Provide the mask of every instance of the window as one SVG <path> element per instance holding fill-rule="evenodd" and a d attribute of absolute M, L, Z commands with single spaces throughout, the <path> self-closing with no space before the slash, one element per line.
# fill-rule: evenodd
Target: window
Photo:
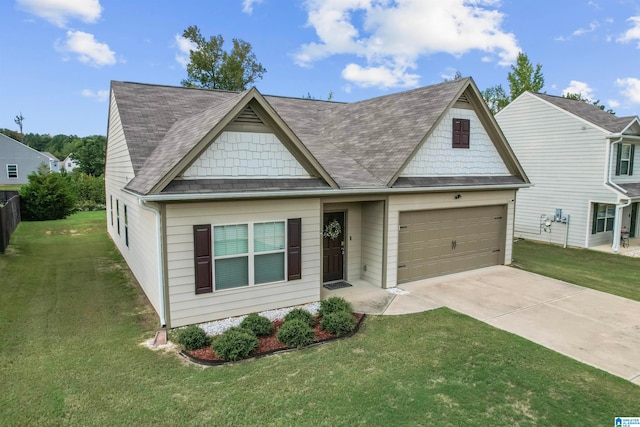
<path fill-rule="evenodd" d="M 617 152 L 616 175 L 618 176 L 622 175 L 631 176 L 633 173 L 633 161 L 635 146 L 630 144 L 619 144 Z"/>
<path fill-rule="evenodd" d="M 468 149 L 470 146 L 470 120 L 466 119 L 462 119 L 454 118 L 453 121 L 452 148 L 464 148 Z"/>
<path fill-rule="evenodd" d="M 211 226 L 207 225 L 194 226 L 194 248 L 196 275 L 196 294 L 216 290 L 223 290 L 297 279 L 301 279 L 301 222 L 298 218 L 289 220 L 286 231 L 284 221 L 213 226 L 213 239 L 211 239 Z M 211 254 L 211 247 L 213 247 L 213 258 Z"/>
<path fill-rule="evenodd" d="M 116 199 L 116 214 L 117 228 L 117 232 L 119 236 L 120 234 L 120 216 L 119 201 L 120 200 Z"/>
<path fill-rule="evenodd" d="M 129 243 L 128 226 L 128 221 L 127 206 L 128 205 L 124 204 L 124 225 L 125 239 L 125 243 L 127 247 L 129 247 Z"/>
<path fill-rule="evenodd" d="M 114 220 L 113 205 L 113 197 L 114 196 L 110 195 L 110 214 L 111 226 L 115 225 L 114 224 Z"/>
<path fill-rule="evenodd" d="M 17 179 L 18 177 L 18 168 L 17 164 L 8 164 L 7 167 L 7 177 L 10 179 Z"/>
<path fill-rule="evenodd" d="M 614 221 L 615 217 L 615 205 L 609 204 L 601 204 L 595 203 L 594 206 L 593 213 L 592 234 L 611 231 L 613 230 Z"/>

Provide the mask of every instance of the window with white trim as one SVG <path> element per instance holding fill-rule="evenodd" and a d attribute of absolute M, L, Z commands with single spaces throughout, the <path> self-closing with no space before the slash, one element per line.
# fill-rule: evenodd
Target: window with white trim
<path fill-rule="evenodd" d="M 634 145 L 630 144 L 619 144 L 617 152 L 616 175 L 619 176 L 629 176 L 633 175 L 633 171 Z"/>
<path fill-rule="evenodd" d="M 615 205 L 611 204 L 601 204 L 595 203 L 593 211 L 592 234 L 611 231 L 613 230 L 614 223 L 615 217 Z"/>
<path fill-rule="evenodd" d="M 16 164 L 7 164 L 7 177 L 10 179 L 17 179 L 18 177 L 18 165 Z"/>
<path fill-rule="evenodd" d="M 286 244 L 285 221 L 213 226 L 214 276 L 214 290 L 221 290 L 284 281 L 286 269 Z"/>

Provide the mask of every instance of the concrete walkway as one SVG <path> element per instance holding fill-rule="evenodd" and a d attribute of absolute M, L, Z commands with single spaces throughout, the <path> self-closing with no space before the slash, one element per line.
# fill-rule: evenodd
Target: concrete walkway
<path fill-rule="evenodd" d="M 640 385 L 640 302 L 597 291 L 505 266 L 498 266 L 426 280 L 400 286 L 393 291 L 363 286 L 331 291 L 331 295 L 339 294 L 353 303 L 355 308 L 367 313 L 391 315 L 419 312 L 445 306 L 499 328 L 513 333 L 582 362 L 619 376 Z"/>

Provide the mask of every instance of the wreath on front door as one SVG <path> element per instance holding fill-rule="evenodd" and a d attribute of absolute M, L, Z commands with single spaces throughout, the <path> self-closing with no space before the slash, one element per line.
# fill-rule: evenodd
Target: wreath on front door
<path fill-rule="evenodd" d="M 329 224 L 325 225 L 323 233 L 323 236 L 332 240 L 334 240 L 338 238 L 342 232 L 340 224 L 337 220 L 332 220 Z"/>

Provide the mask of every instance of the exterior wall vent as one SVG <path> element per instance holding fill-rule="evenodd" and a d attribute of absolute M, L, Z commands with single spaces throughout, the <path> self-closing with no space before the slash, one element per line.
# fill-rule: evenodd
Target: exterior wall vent
<path fill-rule="evenodd" d="M 458 98 L 457 102 L 462 103 L 470 104 L 469 103 L 469 101 L 466 95 L 467 94 L 463 94 Z"/>
<path fill-rule="evenodd" d="M 233 123 L 246 124 L 264 124 L 259 117 L 251 107 L 252 106 L 247 106 L 236 118 Z"/>

